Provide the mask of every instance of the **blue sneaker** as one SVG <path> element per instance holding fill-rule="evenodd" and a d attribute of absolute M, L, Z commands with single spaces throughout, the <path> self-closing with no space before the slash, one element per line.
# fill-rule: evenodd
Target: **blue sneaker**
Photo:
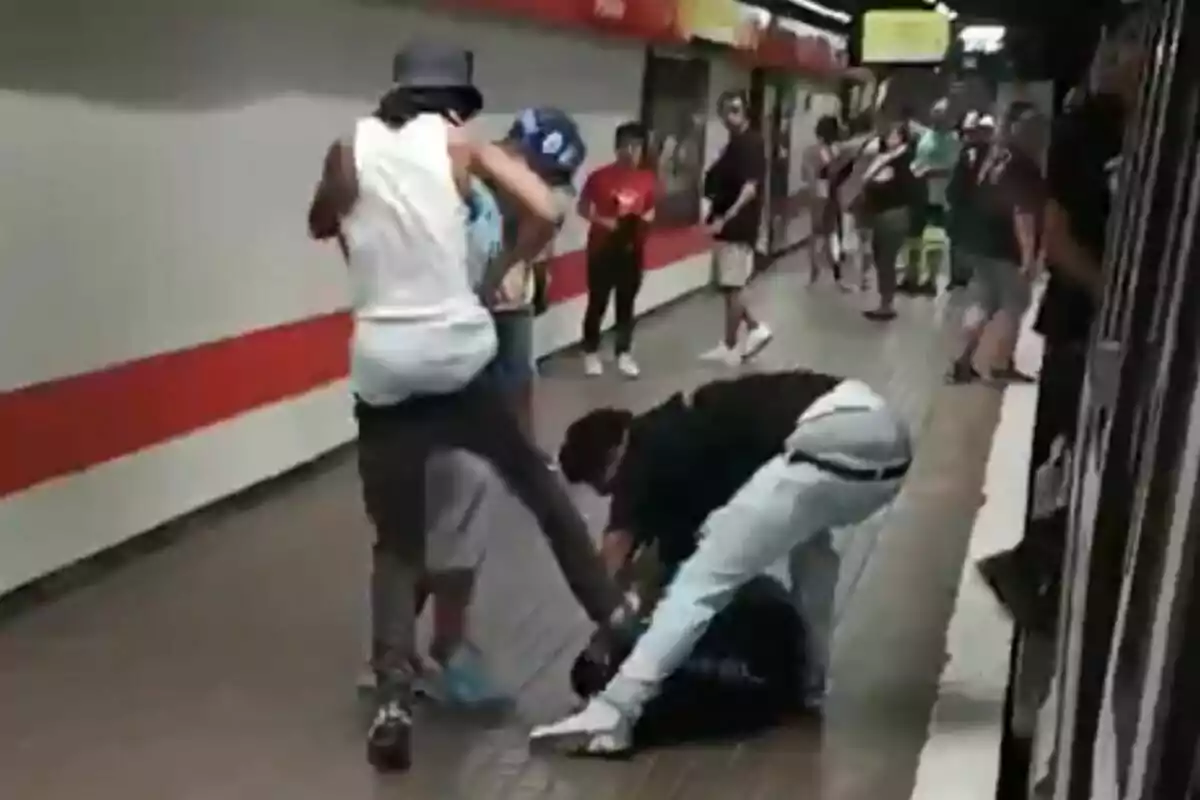
<path fill-rule="evenodd" d="M 480 652 L 471 644 L 462 644 L 441 667 L 439 673 L 425 676 L 420 682 L 418 691 L 433 700 L 449 705 L 470 708 L 491 705 L 504 702 L 507 698 L 504 692 L 492 681 Z"/>

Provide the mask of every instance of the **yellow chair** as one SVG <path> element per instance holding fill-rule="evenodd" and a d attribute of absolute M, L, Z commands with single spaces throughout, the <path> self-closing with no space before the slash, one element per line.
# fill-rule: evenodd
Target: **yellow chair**
<path fill-rule="evenodd" d="M 950 249 L 950 239 L 948 233 L 944 228 L 930 225 L 924 229 L 920 250 L 920 261 L 917 274 L 923 276 L 930 275 L 929 265 L 931 260 L 936 260 L 939 267 L 939 272 L 945 271 L 949 263 Z M 937 259 L 930 258 L 937 255 Z"/>

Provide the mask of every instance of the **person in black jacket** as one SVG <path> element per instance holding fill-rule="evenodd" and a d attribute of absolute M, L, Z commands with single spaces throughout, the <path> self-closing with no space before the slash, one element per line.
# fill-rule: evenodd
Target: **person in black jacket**
<path fill-rule="evenodd" d="M 1034 326 L 1045 342 L 1032 447 L 1025 539 L 1015 548 L 984 559 L 978 566 L 983 578 L 1022 628 L 1051 634 L 1056 630 L 1060 580 L 1066 542 L 1068 485 L 1092 325 L 1104 293 L 1103 263 L 1109 217 L 1117 194 L 1127 116 L 1136 102 L 1145 48 L 1140 36 L 1141 20 L 1135 12 L 1098 51 L 1091 92 L 1065 111 L 1053 125 L 1047 168 L 1044 244 L 1050 277 Z"/>
<path fill-rule="evenodd" d="M 663 683 L 683 663 L 714 617 L 727 605 L 739 587 L 785 557 L 789 557 L 797 609 L 804 622 L 807 644 L 800 703 L 818 713 L 824 698 L 838 560 L 828 532 L 857 524 L 889 503 L 898 493 L 912 457 L 908 427 L 878 394 L 860 382 L 800 369 L 787 372 L 752 375 L 702 386 L 689 398 L 679 393 L 645 415 L 611 408 L 591 412 L 570 425 L 559 455 L 564 477 L 612 496 L 609 525 L 601 549 L 612 573 L 618 574 L 636 550 L 654 544 L 673 577 L 645 632 L 608 686 L 578 714 L 532 731 L 532 740 L 579 754 L 611 755 L 632 749 L 634 726 Z"/>

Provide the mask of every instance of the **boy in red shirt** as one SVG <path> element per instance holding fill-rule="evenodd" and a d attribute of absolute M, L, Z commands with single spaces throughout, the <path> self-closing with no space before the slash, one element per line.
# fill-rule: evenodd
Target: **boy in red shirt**
<path fill-rule="evenodd" d="M 616 352 L 618 369 L 627 378 L 637 378 L 640 370 L 630 351 L 634 325 L 634 304 L 642 279 L 646 235 L 655 213 L 657 179 L 654 172 L 642 167 L 646 138 L 645 127 L 634 121 L 618 126 L 615 136 L 616 161 L 591 172 L 580 194 L 578 213 L 590 223 L 587 241 L 587 305 L 583 323 L 583 345 L 586 374 L 596 376 L 603 374 L 603 365 L 599 357 L 600 327 L 611 297 L 615 295 Z"/>

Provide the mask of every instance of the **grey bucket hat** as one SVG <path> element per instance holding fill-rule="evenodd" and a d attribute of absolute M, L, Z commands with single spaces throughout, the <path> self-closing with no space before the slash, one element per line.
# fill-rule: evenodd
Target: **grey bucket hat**
<path fill-rule="evenodd" d="M 477 107 L 482 107 L 482 95 L 473 83 L 474 55 L 472 51 L 443 44 L 426 42 L 410 44 L 398 52 L 393 59 L 393 83 L 396 89 L 452 89 L 462 91 L 472 98 Z"/>

